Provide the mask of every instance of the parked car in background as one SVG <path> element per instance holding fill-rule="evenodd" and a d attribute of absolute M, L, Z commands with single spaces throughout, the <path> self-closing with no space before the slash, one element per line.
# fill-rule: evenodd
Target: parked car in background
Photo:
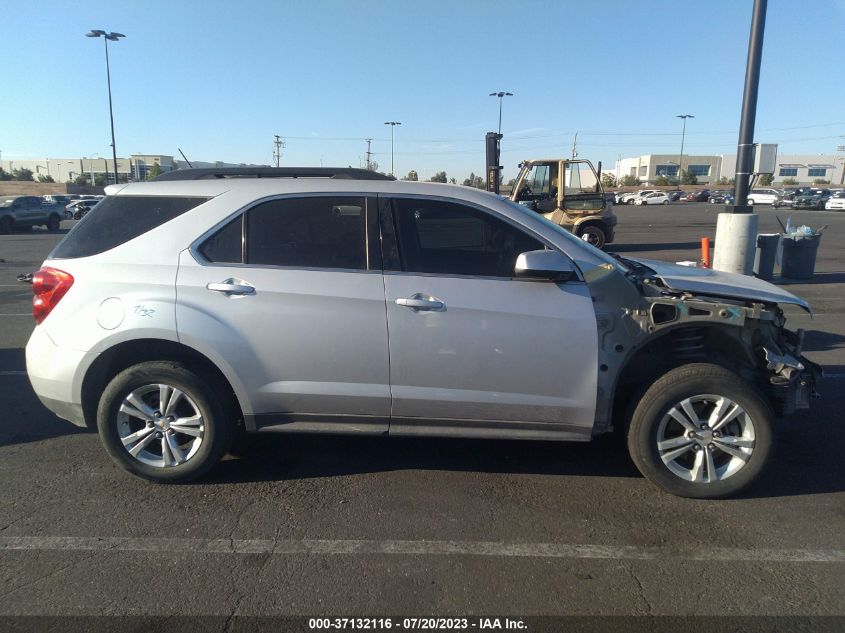
<path fill-rule="evenodd" d="M 642 190 L 635 192 L 630 192 L 626 193 L 621 196 L 620 204 L 626 204 L 630 205 L 635 204 L 636 199 L 645 195 L 655 192 L 659 190 Z"/>
<path fill-rule="evenodd" d="M 635 199 L 635 204 L 641 205 L 669 204 L 669 198 L 663 191 L 659 191 L 650 193 Z"/>
<path fill-rule="evenodd" d="M 704 190 L 695 191 L 690 193 L 686 195 L 685 200 L 692 202 L 703 202 L 707 201 L 710 194 L 709 189 L 702 189 Z"/>
<path fill-rule="evenodd" d="M 800 188 L 784 189 L 781 193 L 780 197 L 772 203 L 773 208 L 787 207 L 791 207 L 796 197 L 812 191 L 812 187 L 802 187 Z"/>
<path fill-rule="evenodd" d="M 670 202 L 676 202 L 682 200 L 684 195 L 685 195 L 683 191 L 677 190 L 679 191 L 667 192 L 668 199 L 669 197 Z"/>
<path fill-rule="evenodd" d="M 101 200 L 95 199 L 84 199 L 67 206 L 72 208 L 71 215 L 72 219 L 79 220 L 83 217 L 98 204 L 102 201 Z"/>
<path fill-rule="evenodd" d="M 809 191 L 796 196 L 792 204 L 792 208 L 797 209 L 810 209 L 821 210 L 825 208 L 825 204 L 832 197 L 829 189 L 813 189 Z"/>
<path fill-rule="evenodd" d="M 43 201 L 49 204 L 58 204 L 65 205 L 72 201 L 70 195 L 58 194 L 50 194 L 42 196 Z"/>
<path fill-rule="evenodd" d="M 825 204 L 825 210 L 845 210 L 845 192 L 840 191 L 829 198 Z"/>
<path fill-rule="evenodd" d="M 63 206 L 58 203 L 47 203 L 41 196 L 20 196 L 8 196 L 0 197 L 0 233 L 6 234 L 11 232 L 16 228 L 44 225 L 49 231 L 58 231 L 63 215 Z"/>
<path fill-rule="evenodd" d="M 759 189 L 755 188 L 750 191 L 748 195 L 748 204 L 752 205 L 757 204 L 772 204 L 780 198 L 780 193 L 774 189 Z"/>
<path fill-rule="evenodd" d="M 702 498 L 724 497 L 745 488 L 763 471 L 772 450 L 777 418 L 809 407 L 820 368 L 801 354 L 801 335 L 785 329 L 784 305 L 810 306 L 784 288 L 744 275 L 608 255 L 527 207 L 470 187 L 387 180 L 365 170 L 223 169 L 224 178 L 214 170 L 179 170 L 158 181 L 109 187 L 110 195 L 60 242 L 33 277 L 35 327 L 26 348 L 26 368 L 34 391 L 48 409 L 80 426 L 95 427 L 110 458 L 132 474 L 156 482 L 186 482 L 206 474 L 222 457 L 240 432 L 303 432 L 589 441 L 616 428 L 625 433 L 632 460 L 649 481 L 674 494 Z"/>
<path fill-rule="evenodd" d="M 711 192 L 707 200 L 711 204 L 720 204 L 725 202 L 725 197 L 729 192 L 726 190 L 716 190 Z"/>
<path fill-rule="evenodd" d="M 83 207 L 86 207 L 88 211 L 100 200 L 91 197 L 84 197 L 71 202 L 65 206 L 65 215 L 66 219 L 74 218 L 74 214 Z"/>

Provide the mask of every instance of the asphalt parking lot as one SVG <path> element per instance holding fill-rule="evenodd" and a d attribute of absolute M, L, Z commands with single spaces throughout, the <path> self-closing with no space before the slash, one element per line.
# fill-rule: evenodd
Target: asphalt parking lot
<path fill-rule="evenodd" d="M 829 225 L 822 239 L 815 277 L 807 284 L 775 279 L 813 304 L 816 319 L 789 309 L 790 327 L 807 329 L 806 354 L 828 372 L 811 412 L 797 415 L 782 426 L 777 456 L 761 483 L 737 500 L 715 501 L 682 500 L 657 491 L 636 472 L 621 444 L 609 437 L 588 445 L 497 441 L 292 436 L 264 437 L 250 444 L 243 458 L 228 458 L 200 483 L 178 486 L 152 485 L 130 477 L 112 465 L 95 436 L 58 419 L 37 402 L 25 374 L 23 350 L 32 327 L 29 286 L 14 281 L 17 273 L 34 271 L 61 236 L 39 230 L 0 237 L 0 603 L 0 616 L 214 615 L 223 629 L 231 616 L 422 615 L 480 615 L 845 616 L 845 310 L 845 212 L 792 212 L 795 224 Z M 620 254 L 676 261 L 699 258 L 699 237 L 714 237 L 717 205 L 686 203 L 660 207 L 618 206 L 617 242 L 607 248 Z M 760 207 L 760 232 L 773 232 L 790 211 Z M 809 627 L 841 625 L 844 620 L 810 620 Z"/>

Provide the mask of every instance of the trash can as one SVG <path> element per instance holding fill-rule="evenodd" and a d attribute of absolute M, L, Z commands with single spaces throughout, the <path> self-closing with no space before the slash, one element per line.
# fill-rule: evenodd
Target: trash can
<path fill-rule="evenodd" d="M 780 240 L 780 234 L 758 234 L 757 238 L 755 256 L 753 267 L 753 272 L 756 277 L 767 281 L 773 279 L 774 268 L 777 250 Z"/>
<path fill-rule="evenodd" d="M 786 278 L 797 279 L 809 279 L 813 277 L 818 247 L 820 242 L 821 234 L 807 235 L 793 233 L 783 237 L 783 245 L 781 275 Z"/>

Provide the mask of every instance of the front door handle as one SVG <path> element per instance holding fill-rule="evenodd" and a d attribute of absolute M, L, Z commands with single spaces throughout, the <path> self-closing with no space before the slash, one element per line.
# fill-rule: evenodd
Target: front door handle
<path fill-rule="evenodd" d="M 216 282 L 208 283 L 206 287 L 209 291 L 220 292 L 228 296 L 236 296 L 255 295 L 255 288 L 248 284 L 239 280 L 227 279 L 222 282 Z"/>
<path fill-rule="evenodd" d="M 418 293 L 408 298 L 397 298 L 394 302 L 398 305 L 411 308 L 415 311 L 445 311 L 445 303 L 439 299 Z"/>

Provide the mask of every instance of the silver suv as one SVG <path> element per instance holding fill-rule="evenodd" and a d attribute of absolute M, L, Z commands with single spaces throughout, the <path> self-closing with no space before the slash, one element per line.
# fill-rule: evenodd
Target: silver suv
<path fill-rule="evenodd" d="M 610 256 L 519 204 L 467 187 L 395 181 L 357 170 L 262 170 L 256 173 L 233 170 L 176 171 L 157 182 L 110 186 L 107 198 L 72 229 L 33 278 L 35 328 L 26 350 L 29 379 L 42 402 L 58 415 L 82 426 L 96 427 L 108 454 L 130 473 L 158 482 L 186 481 L 203 475 L 225 454 L 237 432 L 314 432 L 588 441 L 615 428 L 626 433 L 631 456 L 645 477 L 673 494 L 714 498 L 734 493 L 756 478 L 771 452 L 774 418 L 808 406 L 818 368 L 801 356 L 801 336 L 785 329 L 781 304 L 809 305 L 782 289 L 750 277 Z"/>

